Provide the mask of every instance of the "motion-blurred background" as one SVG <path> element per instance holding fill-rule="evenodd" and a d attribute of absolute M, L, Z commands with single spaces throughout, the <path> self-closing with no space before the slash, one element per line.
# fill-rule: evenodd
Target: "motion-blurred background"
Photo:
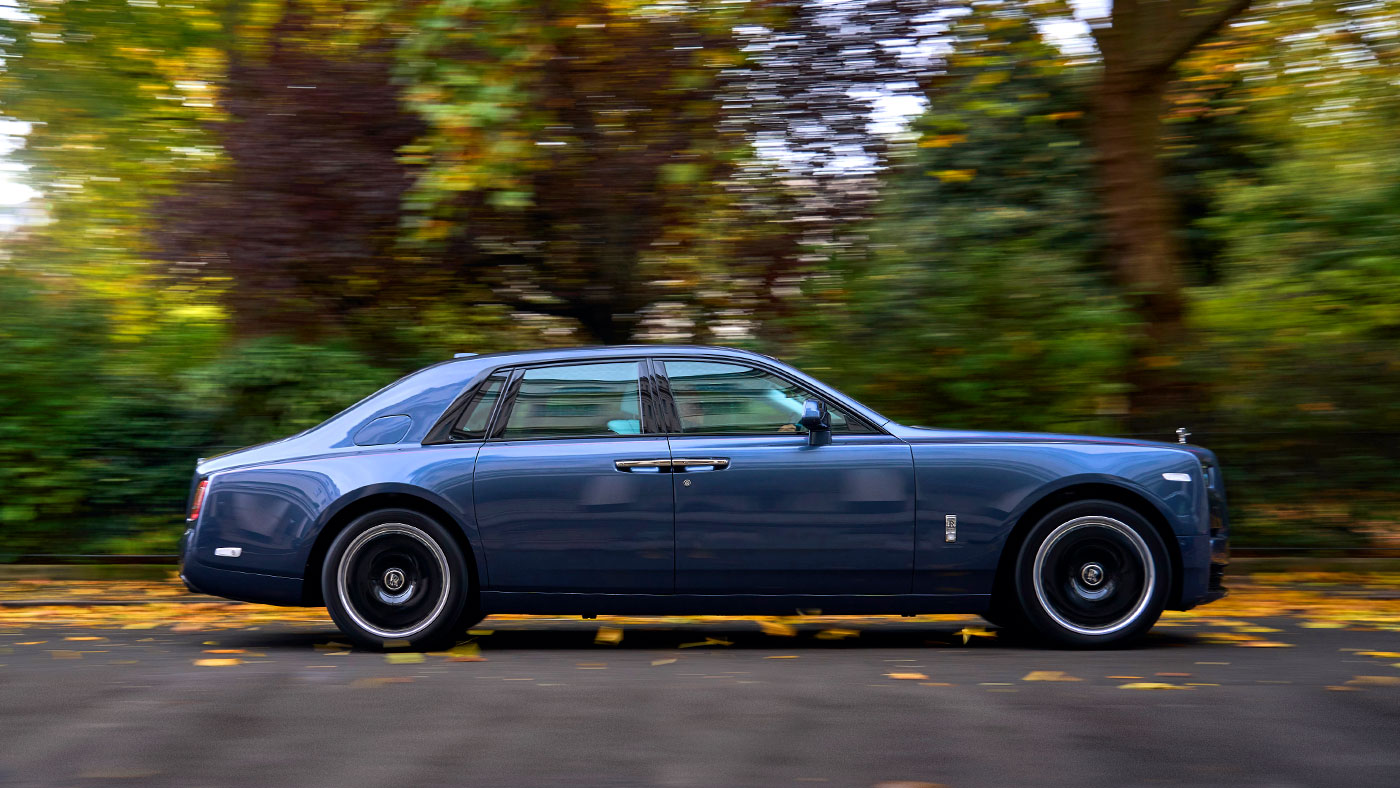
<path fill-rule="evenodd" d="M 194 458 L 306 428 L 411 369 L 458 353 L 565 344 L 677 341 L 746 346 L 787 359 L 901 421 L 941 426 L 1134 434 L 1172 441 L 1179 425 L 1222 455 L 1232 495 L 1236 545 L 1396 546 L 1400 524 L 1400 1 L 1120 0 L 1116 3 L 746 0 L 0 0 L 0 553 L 170 553 Z"/>

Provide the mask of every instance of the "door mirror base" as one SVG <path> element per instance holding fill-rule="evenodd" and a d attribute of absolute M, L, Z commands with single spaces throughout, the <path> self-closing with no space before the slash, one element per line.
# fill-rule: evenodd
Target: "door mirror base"
<path fill-rule="evenodd" d="M 804 403 L 802 416 L 797 423 L 808 431 L 809 445 L 814 446 L 828 445 L 831 441 L 830 420 L 828 409 L 820 400 L 808 399 Z"/>

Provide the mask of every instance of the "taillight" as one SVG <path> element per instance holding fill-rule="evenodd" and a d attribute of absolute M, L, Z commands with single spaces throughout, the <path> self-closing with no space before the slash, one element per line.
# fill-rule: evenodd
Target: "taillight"
<path fill-rule="evenodd" d="M 199 484 L 193 498 L 188 518 L 191 522 L 196 521 L 199 517 L 209 483 L 209 479 L 203 479 Z"/>

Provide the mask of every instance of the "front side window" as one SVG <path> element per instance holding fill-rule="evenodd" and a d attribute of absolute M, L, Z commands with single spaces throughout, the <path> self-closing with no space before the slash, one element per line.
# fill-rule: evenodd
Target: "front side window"
<path fill-rule="evenodd" d="M 805 429 L 798 424 L 805 400 L 817 397 L 780 377 L 749 366 L 725 363 L 694 361 L 665 361 L 664 367 L 670 382 L 671 391 L 684 433 L 741 434 L 806 433 Z M 828 403 L 832 431 L 840 433 L 869 432 L 868 428 Z"/>
<path fill-rule="evenodd" d="M 620 435 L 641 435 L 639 365 L 634 361 L 537 368 L 527 370 L 522 377 L 501 437 L 508 440 L 515 439 Z"/>

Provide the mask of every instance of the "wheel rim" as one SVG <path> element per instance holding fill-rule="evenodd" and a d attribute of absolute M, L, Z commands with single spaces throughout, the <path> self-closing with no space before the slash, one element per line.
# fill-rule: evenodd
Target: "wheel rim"
<path fill-rule="evenodd" d="M 1057 624 L 1075 633 L 1086 635 L 1108 635 L 1132 625 L 1148 607 L 1156 584 L 1156 568 L 1148 545 L 1137 532 L 1122 522 L 1109 517 L 1090 516 L 1075 519 L 1056 527 L 1042 543 L 1036 554 L 1033 575 L 1035 592 L 1043 609 Z"/>
<path fill-rule="evenodd" d="M 419 528 L 401 523 L 386 523 L 372 527 L 355 538 L 341 557 L 337 578 L 338 595 L 346 614 L 363 630 L 383 639 L 406 639 L 430 627 L 445 607 L 451 588 L 451 578 L 445 553 L 433 538 Z"/>

